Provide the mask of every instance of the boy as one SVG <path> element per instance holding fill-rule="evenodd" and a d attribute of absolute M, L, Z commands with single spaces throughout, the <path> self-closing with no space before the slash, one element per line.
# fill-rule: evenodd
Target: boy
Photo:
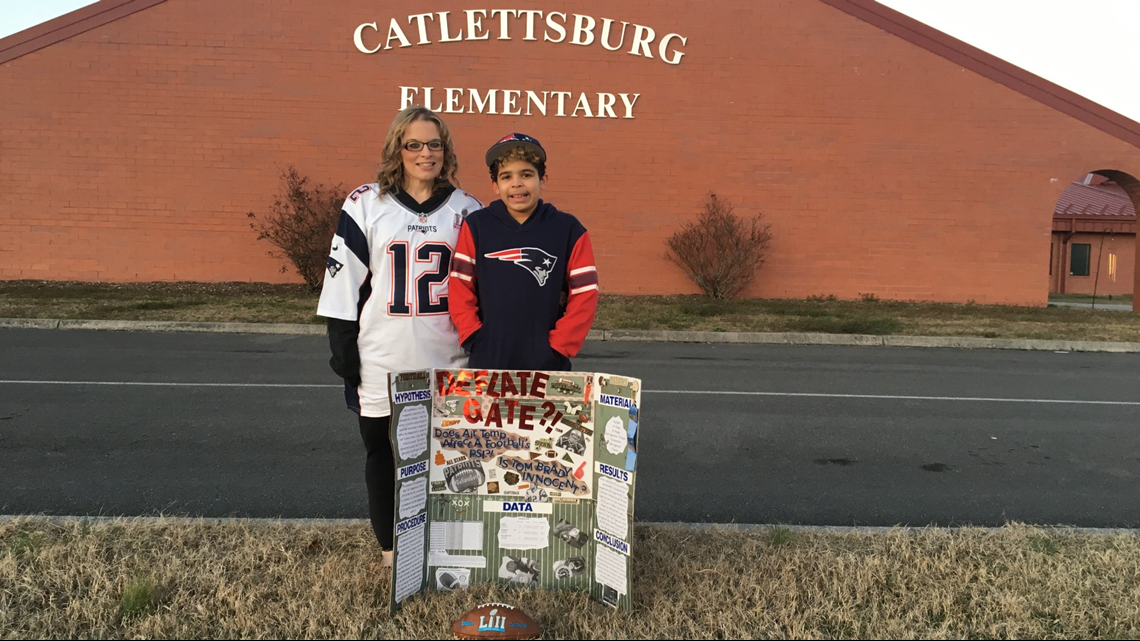
<path fill-rule="evenodd" d="M 598 296 L 598 281 L 589 235 L 575 217 L 539 199 L 546 184 L 546 152 L 535 138 L 514 132 L 495 143 L 485 154 L 494 190 L 500 199 L 469 215 L 462 225 L 450 272 L 450 313 L 472 369 L 571 370 L 570 357 L 577 355 L 595 318 Z"/>

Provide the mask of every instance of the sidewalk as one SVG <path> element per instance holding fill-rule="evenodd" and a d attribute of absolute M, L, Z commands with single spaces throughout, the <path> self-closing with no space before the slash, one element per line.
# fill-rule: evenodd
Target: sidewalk
<path fill-rule="evenodd" d="M 1079 308 L 1103 310 L 1129 312 L 1134 311 L 1130 303 L 1127 304 L 1113 303 L 1106 299 L 1097 302 L 1095 308 L 1091 302 L 1049 301 L 1048 306 L 1055 306 Z"/>
<path fill-rule="evenodd" d="M 994 349 L 1042 351 L 1140 353 L 1140 343 L 1062 340 L 1007 339 L 1003 338 L 854 335 L 845 334 L 716 332 L 650 330 L 590 330 L 588 341 L 619 341 L 805 345 L 912 347 L 937 348 Z M 325 326 L 316 324 L 223 323 L 154 321 L 59 320 L 55 319 L 0 319 L 0 329 L 114 330 L 119 331 L 240 333 L 254 334 L 325 335 Z"/>

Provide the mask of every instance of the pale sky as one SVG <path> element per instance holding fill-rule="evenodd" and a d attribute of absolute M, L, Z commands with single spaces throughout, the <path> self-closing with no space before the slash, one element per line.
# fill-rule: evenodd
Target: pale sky
<path fill-rule="evenodd" d="M 94 4 L 93 0 L 0 0 L 0 38 L 13 34 L 87 5 Z"/>
<path fill-rule="evenodd" d="M 1140 122 L 1140 0 L 878 0 L 884 4 L 968 43 Z M 89 4 L 92 0 L 0 0 L 0 38 Z"/>

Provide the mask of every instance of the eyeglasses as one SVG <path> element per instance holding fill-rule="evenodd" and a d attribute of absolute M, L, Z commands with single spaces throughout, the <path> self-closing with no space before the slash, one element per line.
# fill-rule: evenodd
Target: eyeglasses
<path fill-rule="evenodd" d="M 443 141 L 439 139 L 435 139 L 427 142 L 423 142 L 415 140 L 409 140 L 403 144 L 403 149 L 413 152 L 421 151 L 425 146 L 432 151 L 439 151 L 443 149 L 444 145 Z"/>

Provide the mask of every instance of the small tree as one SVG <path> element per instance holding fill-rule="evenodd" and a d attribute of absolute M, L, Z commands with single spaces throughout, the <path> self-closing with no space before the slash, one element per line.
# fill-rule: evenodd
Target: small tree
<path fill-rule="evenodd" d="M 664 256 L 683 269 L 688 277 L 708 296 L 718 299 L 727 299 L 736 296 L 750 284 L 764 261 L 771 238 L 770 225 L 763 222 L 761 212 L 750 220 L 743 220 L 735 214 L 729 203 L 710 192 L 705 202 L 704 211 L 696 221 L 685 224 L 666 241 L 669 249 Z"/>
<path fill-rule="evenodd" d="M 326 267 L 330 244 L 337 227 L 342 204 L 347 194 L 342 185 L 328 186 L 321 184 L 310 187 L 308 178 L 299 174 L 295 167 L 291 165 L 281 173 L 282 190 L 271 207 L 269 214 L 261 217 L 252 212 L 248 213 L 251 228 L 258 233 L 257 240 L 267 240 L 278 249 L 267 251 L 273 257 L 288 260 L 313 292 L 320 288 Z M 280 272 L 288 272 L 288 265 L 283 265 Z"/>

